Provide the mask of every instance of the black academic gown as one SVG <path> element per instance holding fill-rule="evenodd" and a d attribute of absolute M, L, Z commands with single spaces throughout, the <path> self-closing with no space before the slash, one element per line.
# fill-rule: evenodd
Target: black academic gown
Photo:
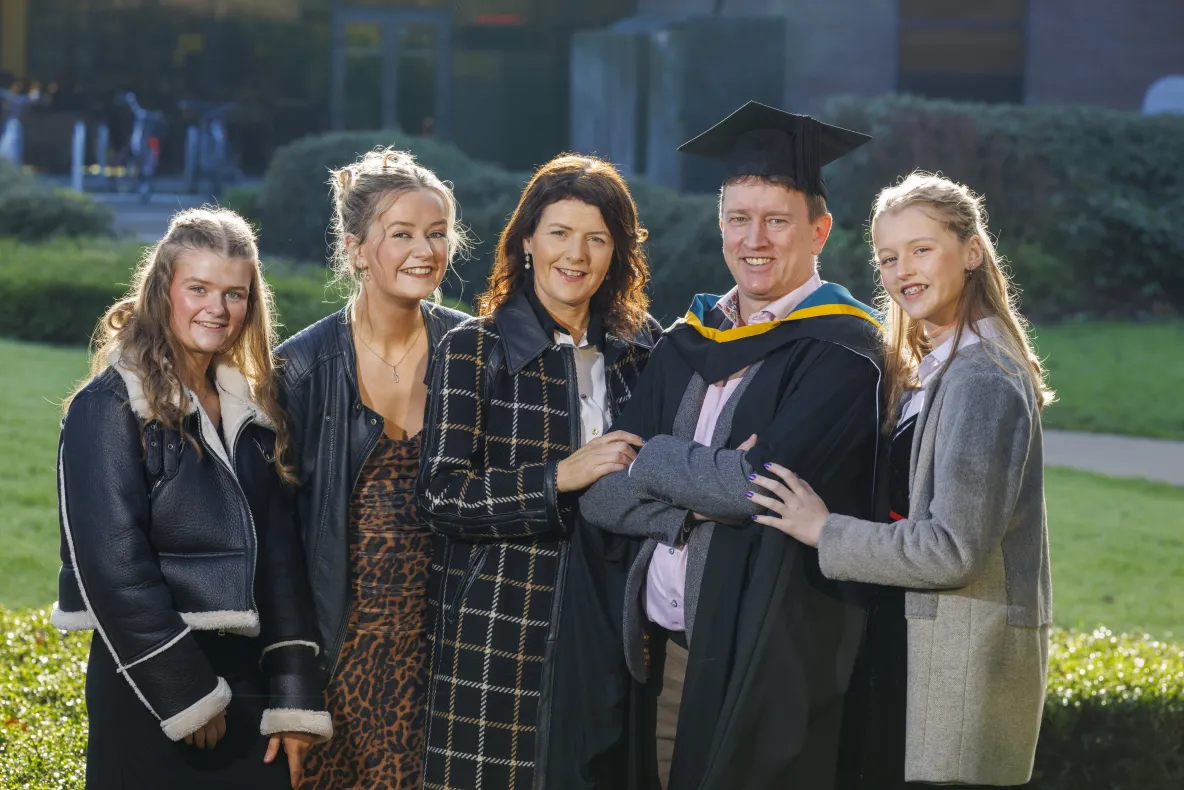
<path fill-rule="evenodd" d="M 670 782 L 671 790 L 764 789 L 824 790 L 856 783 L 860 734 L 844 744 L 844 707 L 866 621 L 861 588 L 824 579 L 815 551 L 775 530 L 754 524 L 714 529 L 701 589 L 682 700 Z M 733 449 L 754 433 L 760 439 L 746 458 L 757 471 L 767 462 L 777 462 L 808 480 L 832 511 L 870 520 L 887 514 L 886 487 L 876 481 L 882 453 L 880 438 L 880 359 L 874 325 L 867 318 L 839 311 L 789 321 L 751 337 L 719 342 L 720 310 L 709 310 L 697 324 L 677 324 L 656 348 L 615 428 L 647 437 L 672 433 L 674 418 L 694 371 L 715 382 L 759 360 L 764 362 L 738 403 L 726 446 Z M 569 768 L 556 787 L 655 788 L 657 775 L 650 764 L 654 734 L 645 712 L 646 689 L 632 681 L 622 657 L 620 612 L 626 575 L 641 542 L 605 533 L 583 524 L 571 559 L 559 681 L 569 715 L 583 719 L 587 733 L 555 759 Z"/>

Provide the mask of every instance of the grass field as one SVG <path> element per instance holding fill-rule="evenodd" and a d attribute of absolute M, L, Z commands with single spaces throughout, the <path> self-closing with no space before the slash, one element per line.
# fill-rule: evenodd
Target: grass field
<path fill-rule="evenodd" d="M 1065 627 L 1090 627 L 1103 624 L 1115 630 L 1146 631 L 1161 637 L 1184 633 L 1184 489 L 1138 481 L 1117 480 L 1066 470 L 1050 470 L 1046 481 L 1054 575 L 1056 622 Z M 0 512 L 0 605 L 10 607 L 45 606 L 55 598 L 58 541 L 54 481 L 57 430 L 61 399 L 85 372 L 86 356 L 82 349 L 60 349 L 0 340 L 0 367 L 6 374 L 0 389 L 0 500 L 6 504 Z M 1099 401 L 1145 398 L 1140 386 L 1127 386 L 1133 377 L 1153 378 L 1155 371 L 1181 364 L 1168 353 L 1168 342 L 1183 332 L 1170 325 L 1151 329 L 1159 344 L 1157 359 L 1149 351 L 1128 372 L 1129 358 L 1109 356 L 1102 349 L 1118 349 L 1083 327 L 1041 332 L 1041 353 L 1053 356 L 1053 381 L 1064 401 L 1049 410 L 1049 423 L 1059 409 L 1076 405 L 1082 408 Z M 1145 400 L 1140 407 L 1133 399 L 1129 408 L 1112 410 L 1113 418 L 1128 416 L 1149 427 L 1170 423 Z M 1095 380 L 1111 383 L 1108 389 L 1083 395 L 1077 389 Z M 1100 415 L 1092 419 L 1111 430 L 1121 430 L 1121 425 L 1108 425 Z M 1098 349 L 1092 355 L 1083 351 L 1088 346 Z"/>
<path fill-rule="evenodd" d="M 1044 426 L 1059 429 L 1126 434 L 1169 439 L 1184 440 L 1184 335 L 1184 321 L 1142 324 L 1095 323 L 1066 325 L 1036 330 L 1037 353 L 1048 362 L 1051 384 L 1060 399 L 1046 413 Z"/>
<path fill-rule="evenodd" d="M 1054 619 L 1059 626 L 1069 628 L 1091 628 L 1103 623 L 1115 631 L 1146 632 L 1160 638 L 1184 638 L 1184 488 L 1135 480 L 1121 480 L 1065 469 L 1048 469 L 1045 475 L 1053 576 Z"/>
<path fill-rule="evenodd" d="M 86 372 L 86 355 L 83 349 L 62 349 L 0 340 L 0 370 L 5 371 L 0 389 L 0 508 L 0 539 L 4 548 L 0 555 L 0 605 L 11 607 L 42 606 L 56 598 L 56 579 L 58 534 L 55 483 L 57 439 L 62 399 Z"/>

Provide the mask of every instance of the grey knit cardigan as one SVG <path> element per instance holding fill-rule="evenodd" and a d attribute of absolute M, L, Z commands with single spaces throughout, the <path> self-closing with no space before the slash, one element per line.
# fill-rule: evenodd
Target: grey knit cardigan
<path fill-rule="evenodd" d="M 945 374 L 928 383 L 910 454 L 910 518 L 886 525 L 831 514 L 822 529 L 819 546 L 821 570 L 830 578 L 905 587 L 908 634 L 906 780 L 921 782 L 1014 785 L 1030 780 L 1045 695 L 1051 613 L 1051 581 L 1044 494 L 1041 420 L 1029 375 L 1007 359 L 991 340 L 960 348 Z"/>

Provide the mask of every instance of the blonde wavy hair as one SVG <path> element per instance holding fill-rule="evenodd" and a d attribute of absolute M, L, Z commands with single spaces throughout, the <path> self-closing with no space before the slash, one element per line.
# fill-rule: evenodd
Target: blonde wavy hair
<path fill-rule="evenodd" d="M 178 261 L 186 252 L 209 251 L 228 259 L 249 261 L 254 265 L 244 324 L 230 346 L 219 351 L 223 360 L 238 369 L 248 381 L 256 405 L 276 427 L 276 470 L 286 482 L 296 482 L 294 470 L 283 462 L 291 443 L 286 417 L 278 402 L 278 385 L 271 352 L 275 338 L 274 305 L 272 292 L 262 275 L 255 235 L 245 219 L 229 209 L 204 207 L 175 213 L 164 237 L 145 253 L 135 269 L 128 293 L 112 305 L 100 320 L 93 337 L 90 376 L 72 393 L 71 398 L 107 369 L 115 354 L 141 378 L 148 413 L 143 422 L 157 421 L 166 426 L 181 431 L 196 449 L 196 443 L 184 428 L 186 389 L 174 362 L 182 352 L 170 326 L 172 307 L 169 294 Z"/>
<path fill-rule="evenodd" d="M 435 194 L 444 202 L 447 226 L 446 234 L 449 266 L 457 254 L 465 254 L 472 245 L 468 234 L 459 221 L 459 208 L 450 184 L 441 180 L 435 173 L 417 162 L 410 153 L 387 147 L 369 151 L 353 163 L 332 171 L 329 181 L 334 207 L 331 226 L 334 242 L 331 264 L 335 275 L 334 282 L 348 292 L 347 315 L 352 316 L 354 307 L 363 290 L 362 272 L 347 244 L 347 237 L 356 237 L 359 246 L 366 242 L 372 223 L 402 195 L 412 191 L 425 190 Z M 433 295 L 434 301 L 439 302 L 441 293 L 437 290 Z"/>
<path fill-rule="evenodd" d="M 1007 366 L 999 356 L 993 357 L 1002 369 L 1011 373 L 1017 368 L 1026 374 L 1040 410 L 1055 400 L 1055 393 L 1047 386 L 1046 371 L 1034 351 L 1029 337 L 1030 325 L 1018 310 L 1018 295 L 989 233 L 983 197 L 974 193 L 970 188 L 937 174 L 915 171 L 896 185 L 883 189 L 875 200 L 871 224 L 873 235 L 876 223 L 881 217 L 918 206 L 937 222 L 942 223 L 963 245 L 976 238 L 982 247 L 983 262 L 967 281 L 960 297 L 953 346 L 956 350 L 965 330 L 977 320 L 989 317 L 997 319 L 1002 331 L 1001 337 L 984 346 L 990 355 L 1000 353 L 1013 364 Z M 885 430 L 892 430 L 902 397 L 908 389 L 918 386 L 917 369 L 921 359 L 933 349 L 921 322 L 912 320 L 891 298 L 879 280 L 875 305 L 888 317 L 881 332 L 885 350 L 887 408 Z M 942 374 L 955 357 L 956 351 L 946 362 Z"/>

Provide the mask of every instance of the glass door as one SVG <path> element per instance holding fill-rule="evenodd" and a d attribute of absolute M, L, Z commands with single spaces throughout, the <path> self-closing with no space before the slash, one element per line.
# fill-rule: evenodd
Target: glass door
<path fill-rule="evenodd" d="M 369 130 L 383 127 L 382 108 L 383 71 L 382 64 L 382 24 L 375 22 L 358 21 L 345 24 L 345 51 L 344 84 L 342 88 L 344 111 L 341 127 L 347 130 Z"/>
<path fill-rule="evenodd" d="M 451 18 L 449 11 L 356 8 L 338 8 L 333 11 L 332 27 L 333 33 L 331 89 L 332 126 L 335 130 L 358 129 L 398 129 L 411 134 L 450 139 L 452 71 Z"/>

